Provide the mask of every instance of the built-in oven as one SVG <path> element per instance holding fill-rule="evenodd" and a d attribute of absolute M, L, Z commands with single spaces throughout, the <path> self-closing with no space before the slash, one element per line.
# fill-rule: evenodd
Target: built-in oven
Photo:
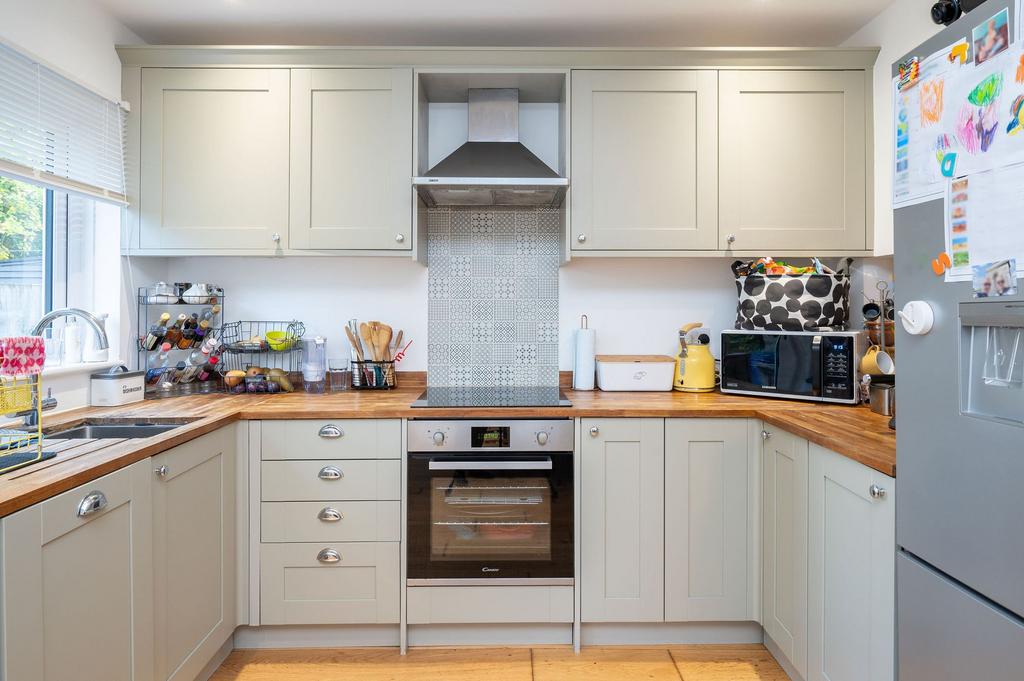
<path fill-rule="evenodd" d="M 574 573 L 573 424 L 571 419 L 531 420 L 409 420 L 408 451 L 407 579 L 409 585 L 546 583 L 571 585 Z"/>

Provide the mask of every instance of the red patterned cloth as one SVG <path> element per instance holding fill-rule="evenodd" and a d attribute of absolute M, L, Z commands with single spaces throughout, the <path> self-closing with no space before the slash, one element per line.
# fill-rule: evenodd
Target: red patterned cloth
<path fill-rule="evenodd" d="M 6 337 L 0 338 L 0 375 L 9 376 L 17 376 L 36 375 L 42 372 L 45 361 L 45 351 L 44 338 L 37 336 L 21 336 L 17 337 Z"/>

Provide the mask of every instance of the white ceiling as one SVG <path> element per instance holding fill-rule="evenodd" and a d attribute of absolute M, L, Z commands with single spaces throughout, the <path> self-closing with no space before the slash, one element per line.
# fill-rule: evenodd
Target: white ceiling
<path fill-rule="evenodd" d="M 226 44 L 530 46 L 833 46 L 840 43 L 888 5 L 888 0 L 606 0 L 96 0 L 145 41 L 154 44 Z"/>

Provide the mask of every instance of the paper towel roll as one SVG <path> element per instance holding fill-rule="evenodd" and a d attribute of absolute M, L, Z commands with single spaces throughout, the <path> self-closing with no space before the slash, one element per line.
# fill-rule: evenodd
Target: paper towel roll
<path fill-rule="evenodd" d="M 596 330 L 582 328 L 576 330 L 574 353 L 573 376 L 573 390 L 593 390 L 595 386 L 595 364 Z"/>

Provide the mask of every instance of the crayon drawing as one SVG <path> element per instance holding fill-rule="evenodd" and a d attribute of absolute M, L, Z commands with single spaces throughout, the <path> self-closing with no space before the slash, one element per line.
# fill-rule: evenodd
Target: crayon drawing
<path fill-rule="evenodd" d="M 944 80 L 940 79 L 930 81 L 921 83 L 919 96 L 920 100 L 920 115 L 922 127 L 926 127 L 940 123 L 942 116 L 944 103 L 943 98 L 944 84 Z"/>

